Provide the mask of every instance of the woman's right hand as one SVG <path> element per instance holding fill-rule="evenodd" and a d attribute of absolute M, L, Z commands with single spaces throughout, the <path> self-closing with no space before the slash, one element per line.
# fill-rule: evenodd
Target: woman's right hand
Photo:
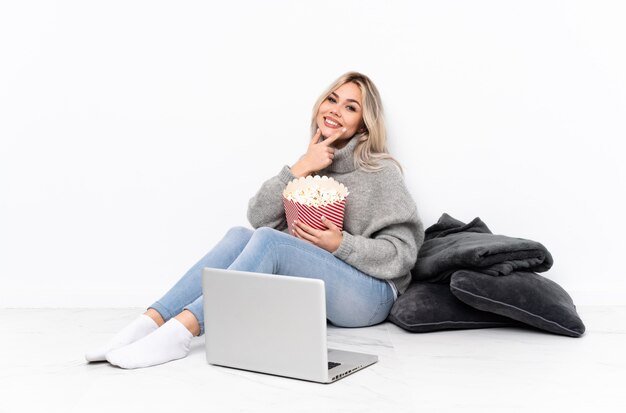
<path fill-rule="evenodd" d="M 319 142 L 321 135 L 319 127 L 310 142 L 306 153 L 291 167 L 291 171 L 294 176 L 299 177 L 306 176 L 315 171 L 321 170 L 327 167 L 332 163 L 334 156 L 335 149 L 336 148 L 329 146 L 345 132 L 346 128 L 343 128 L 334 134 L 325 139 L 323 142 Z"/>

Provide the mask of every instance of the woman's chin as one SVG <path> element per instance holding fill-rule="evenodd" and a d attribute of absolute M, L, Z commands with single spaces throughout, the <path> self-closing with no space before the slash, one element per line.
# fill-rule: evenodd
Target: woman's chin
<path fill-rule="evenodd" d="M 337 133 L 341 131 L 341 129 L 339 128 L 335 128 L 337 129 L 330 128 L 324 125 L 323 124 L 320 128 L 322 136 L 327 137 L 328 137 Z"/>

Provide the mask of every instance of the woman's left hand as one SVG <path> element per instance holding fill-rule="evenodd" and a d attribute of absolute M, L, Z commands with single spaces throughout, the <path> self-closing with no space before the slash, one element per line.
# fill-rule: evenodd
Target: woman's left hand
<path fill-rule="evenodd" d="M 295 236 L 307 241 L 332 253 L 338 249 L 343 239 L 343 233 L 336 225 L 326 218 L 322 216 L 321 221 L 328 229 L 326 230 L 317 230 L 297 220 L 293 222 L 295 230 Z"/>

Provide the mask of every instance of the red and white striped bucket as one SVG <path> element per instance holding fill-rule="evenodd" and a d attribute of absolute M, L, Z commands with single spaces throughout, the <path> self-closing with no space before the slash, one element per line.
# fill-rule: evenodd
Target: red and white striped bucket
<path fill-rule="evenodd" d="M 297 220 L 313 228 L 320 230 L 326 230 L 327 228 L 321 221 L 321 217 L 324 216 L 333 223 L 341 230 L 343 229 L 343 221 L 346 202 L 346 199 L 338 202 L 318 207 L 304 205 L 287 199 L 283 197 L 283 201 L 289 230 L 290 234 L 294 234 L 293 220 Z"/>
<path fill-rule="evenodd" d="M 293 236 L 294 232 L 293 221 L 297 220 L 315 229 L 322 230 L 328 229 L 321 221 L 321 217 L 324 216 L 333 223 L 341 230 L 343 229 L 344 214 L 346 202 L 346 198 L 349 193 L 347 188 L 342 184 L 329 177 L 311 176 L 294 179 L 288 183 L 283 192 L 283 200 L 289 231 Z M 325 204 L 320 198 L 330 197 L 330 202 Z M 305 197 L 317 197 L 311 200 Z"/>

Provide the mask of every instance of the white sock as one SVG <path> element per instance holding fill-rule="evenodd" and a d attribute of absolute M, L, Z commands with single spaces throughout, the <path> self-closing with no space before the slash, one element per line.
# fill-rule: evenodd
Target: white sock
<path fill-rule="evenodd" d="M 174 318 L 172 318 L 154 332 L 143 338 L 135 342 L 121 348 L 111 351 L 106 354 L 106 359 L 112 364 L 127 369 L 131 369 L 151 366 L 186 357 L 190 350 L 190 346 L 193 335 L 181 322 Z"/>
<path fill-rule="evenodd" d="M 106 361 L 106 354 L 110 351 L 127 345 L 139 339 L 144 337 L 157 329 L 158 325 L 153 319 L 143 313 L 131 323 L 120 331 L 104 345 L 85 353 L 86 360 L 90 362 L 95 361 Z"/>

